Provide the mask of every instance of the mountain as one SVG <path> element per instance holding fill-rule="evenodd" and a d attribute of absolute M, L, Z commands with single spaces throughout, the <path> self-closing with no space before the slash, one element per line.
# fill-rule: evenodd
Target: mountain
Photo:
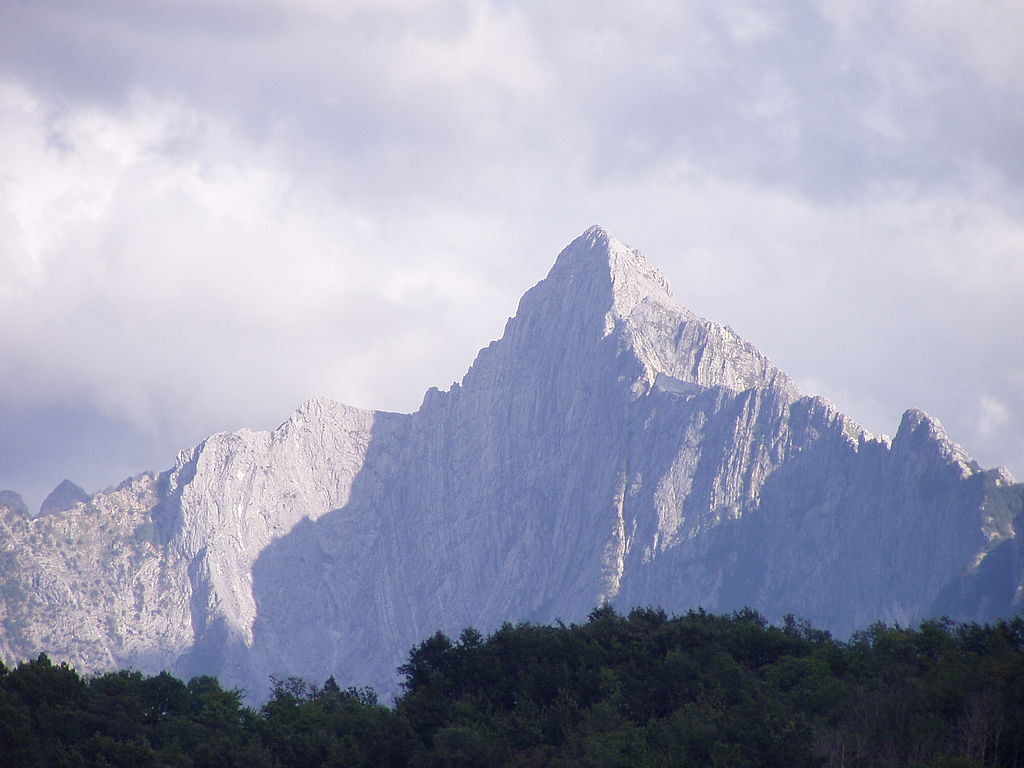
<path fill-rule="evenodd" d="M 894 439 L 872 436 L 822 398 L 802 396 L 793 381 L 727 327 L 702 319 L 676 304 L 667 281 L 643 256 L 594 226 L 563 250 L 546 278 L 525 294 L 499 340 L 482 349 L 461 383 L 444 392 L 431 388 L 414 414 L 363 411 L 321 398 L 307 402 L 274 432 L 219 433 L 183 453 L 166 473 L 147 473 L 34 520 L 13 506 L 0 510 L 0 656 L 19 659 L 43 649 L 86 670 L 126 666 L 212 674 L 261 696 L 270 674 L 328 677 L 393 692 L 396 668 L 412 645 L 438 629 L 456 633 L 467 625 L 489 630 L 504 621 L 580 620 L 595 604 L 658 605 L 675 612 L 698 606 L 718 611 L 752 606 L 774 620 L 790 612 L 843 636 L 876 620 L 908 623 L 942 610 L 962 619 L 982 619 L 1019 610 L 1024 592 L 1019 539 L 1024 491 L 1003 469 L 984 471 L 923 411 L 907 411 Z"/>
<path fill-rule="evenodd" d="M 28 508 L 20 494 L 7 490 L 0 490 L 0 508 L 8 508 L 24 515 L 28 515 Z"/>
<path fill-rule="evenodd" d="M 78 503 L 89 503 L 90 497 L 88 493 L 78 485 L 65 478 L 45 499 L 40 506 L 39 515 L 46 515 L 71 509 Z"/>

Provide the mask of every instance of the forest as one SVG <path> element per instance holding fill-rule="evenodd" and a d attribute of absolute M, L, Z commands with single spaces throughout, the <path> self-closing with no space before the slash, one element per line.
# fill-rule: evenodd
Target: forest
<path fill-rule="evenodd" d="M 166 673 L 150 676 L 127 670 L 86 677 L 44 655 L 9 668 L 0 663 L 0 767 L 9 768 L 48 766 L 233 766 L 259 768 L 393 766 L 424 768 L 607 766 L 732 766 L 909 766 L 925 768 L 1024 767 L 1024 619 L 1018 617 L 986 625 L 932 619 L 912 628 L 876 624 L 843 642 L 792 617 L 775 627 L 751 609 L 720 616 L 696 610 L 677 617 L 649 607 L 621 615 L 604 605 L 578 625 L 505 624 L 488 636 L 466 628 L 456 640 L 439 632 L 413 648 L 401 669 L 402 694 L 388 707 L 369 688 L 341 687 L 333 677 L 320 684 L 294 678 L 270 680 L 266 703 L 256 710 L 244 704 L 242 691 L 226 689 L 212 676 L 183 681 Z"/>

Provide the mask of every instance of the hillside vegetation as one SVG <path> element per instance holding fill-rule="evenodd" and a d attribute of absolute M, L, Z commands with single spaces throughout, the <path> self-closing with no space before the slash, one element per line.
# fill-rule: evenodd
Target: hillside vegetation
<path fill-rule="evenodd" d="M 771 627 L 752 610 L 719 616 L 697 611 L 673 618 L 655 609 L 638 609 L 623 617 L 607 607 L 595 610 L 584 625 L 505 625 L 488 637 L 467 628 L 456 641 L 439 633 L 413 648 L 402 671 L 404 692 L 391 708 L 380 705 L 371 689 L 341 688 L 333 678 L 318 686 L 298 679 L 274 680 L 268 702 L 257 711 L 243 705 L 241 692 L 222 688 L 213 677 L 197 677 L 186 683 L 164 673 L 152 677 L 126 670 L 87 678 L 42 656 L 9 669 L 0 665 L 0 763 L 7 768 L 26 766 L 468 766 L 919 766 L 929 768 L 1024 765 L 1024 620 L 1017 618 L 983 626 L 935 620 L 913 629 L 877 624 L 844 643 L 797 620 Z"/>

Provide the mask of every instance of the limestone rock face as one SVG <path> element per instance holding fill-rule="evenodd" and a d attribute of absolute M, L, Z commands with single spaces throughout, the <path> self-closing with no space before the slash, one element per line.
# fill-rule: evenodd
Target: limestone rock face
<path fill-rule="evenodd" d="M 0 654 L 9 660 L 44 650 L 88 670 L 122 666 L 216 674 L 260 697 L 270 674 L 336 679 L 394 693 L 396 670 L 411 645 L 438 629 L 453 633 L 471 625 L 487 631 L 503 621 L 580 620 L 597 603 L 727 610 L 749 605 L 776 619 L 790 612 L 843 635 L 876 620 L 911 622 L 942 608 L 960 618 L 988 617 L 1020 608 L 1022 572 L 1018 537 L 1024 493 L 1003 470 L 983 471 L 924 412 L 908 411 L 894 439 L 869 435 L 825 400 L 802 396 L 790 379 L 728 328 L 695 316 L 675 303 L 666 280 L 643 256 L 595 226 L 563 250 L 547 278 L 526 293 L 500 339 L 481 351 L 461 383 L 446 392 L 430 389 L 416 414 L 365 412 L 325 400 L 310 400 L 276 431 L 222 433 L 179 455 L 173 470 L 144 475 L 42 518 L 29 519 L 22 509 L 0 509 Z"/>

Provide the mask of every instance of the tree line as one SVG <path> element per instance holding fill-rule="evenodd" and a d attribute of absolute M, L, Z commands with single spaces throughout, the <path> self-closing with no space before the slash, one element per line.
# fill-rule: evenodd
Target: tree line
<path fill-rule="evenodd" d="M 507 624 L 488 636 L 467 628 L 456 640 L 439 632 L 413 648 L 401 671 L 403 692 L 390 707 L 381 705 L 372 689 L 340 686 L 332 677 L 320 686 L 297 678 L 273 679 L 268 701 L 258 709 L 246 707 L 239 690 L 226 690 L 213 677 L 196 677 L 186 683 L 166 673 L 150 676 L 127 670 L 87 677 L 42 655 L 9 668 L 0 663 L 0 766 L 224 766 L 286 768 L 294 766 L 527 767 L 803 766 L 965 768 L 1024 766 L 1024 618 L 1013 618 L 986 625 L 934 619 L 914 628 L 877 624 L 843 642 L 792 617 L 775 627 L 749 609 L 722 616 L 697 611 L 674 617 L 656 609 L 636 609 L 623 616 L 605 605 L 579 625 Z"/>

